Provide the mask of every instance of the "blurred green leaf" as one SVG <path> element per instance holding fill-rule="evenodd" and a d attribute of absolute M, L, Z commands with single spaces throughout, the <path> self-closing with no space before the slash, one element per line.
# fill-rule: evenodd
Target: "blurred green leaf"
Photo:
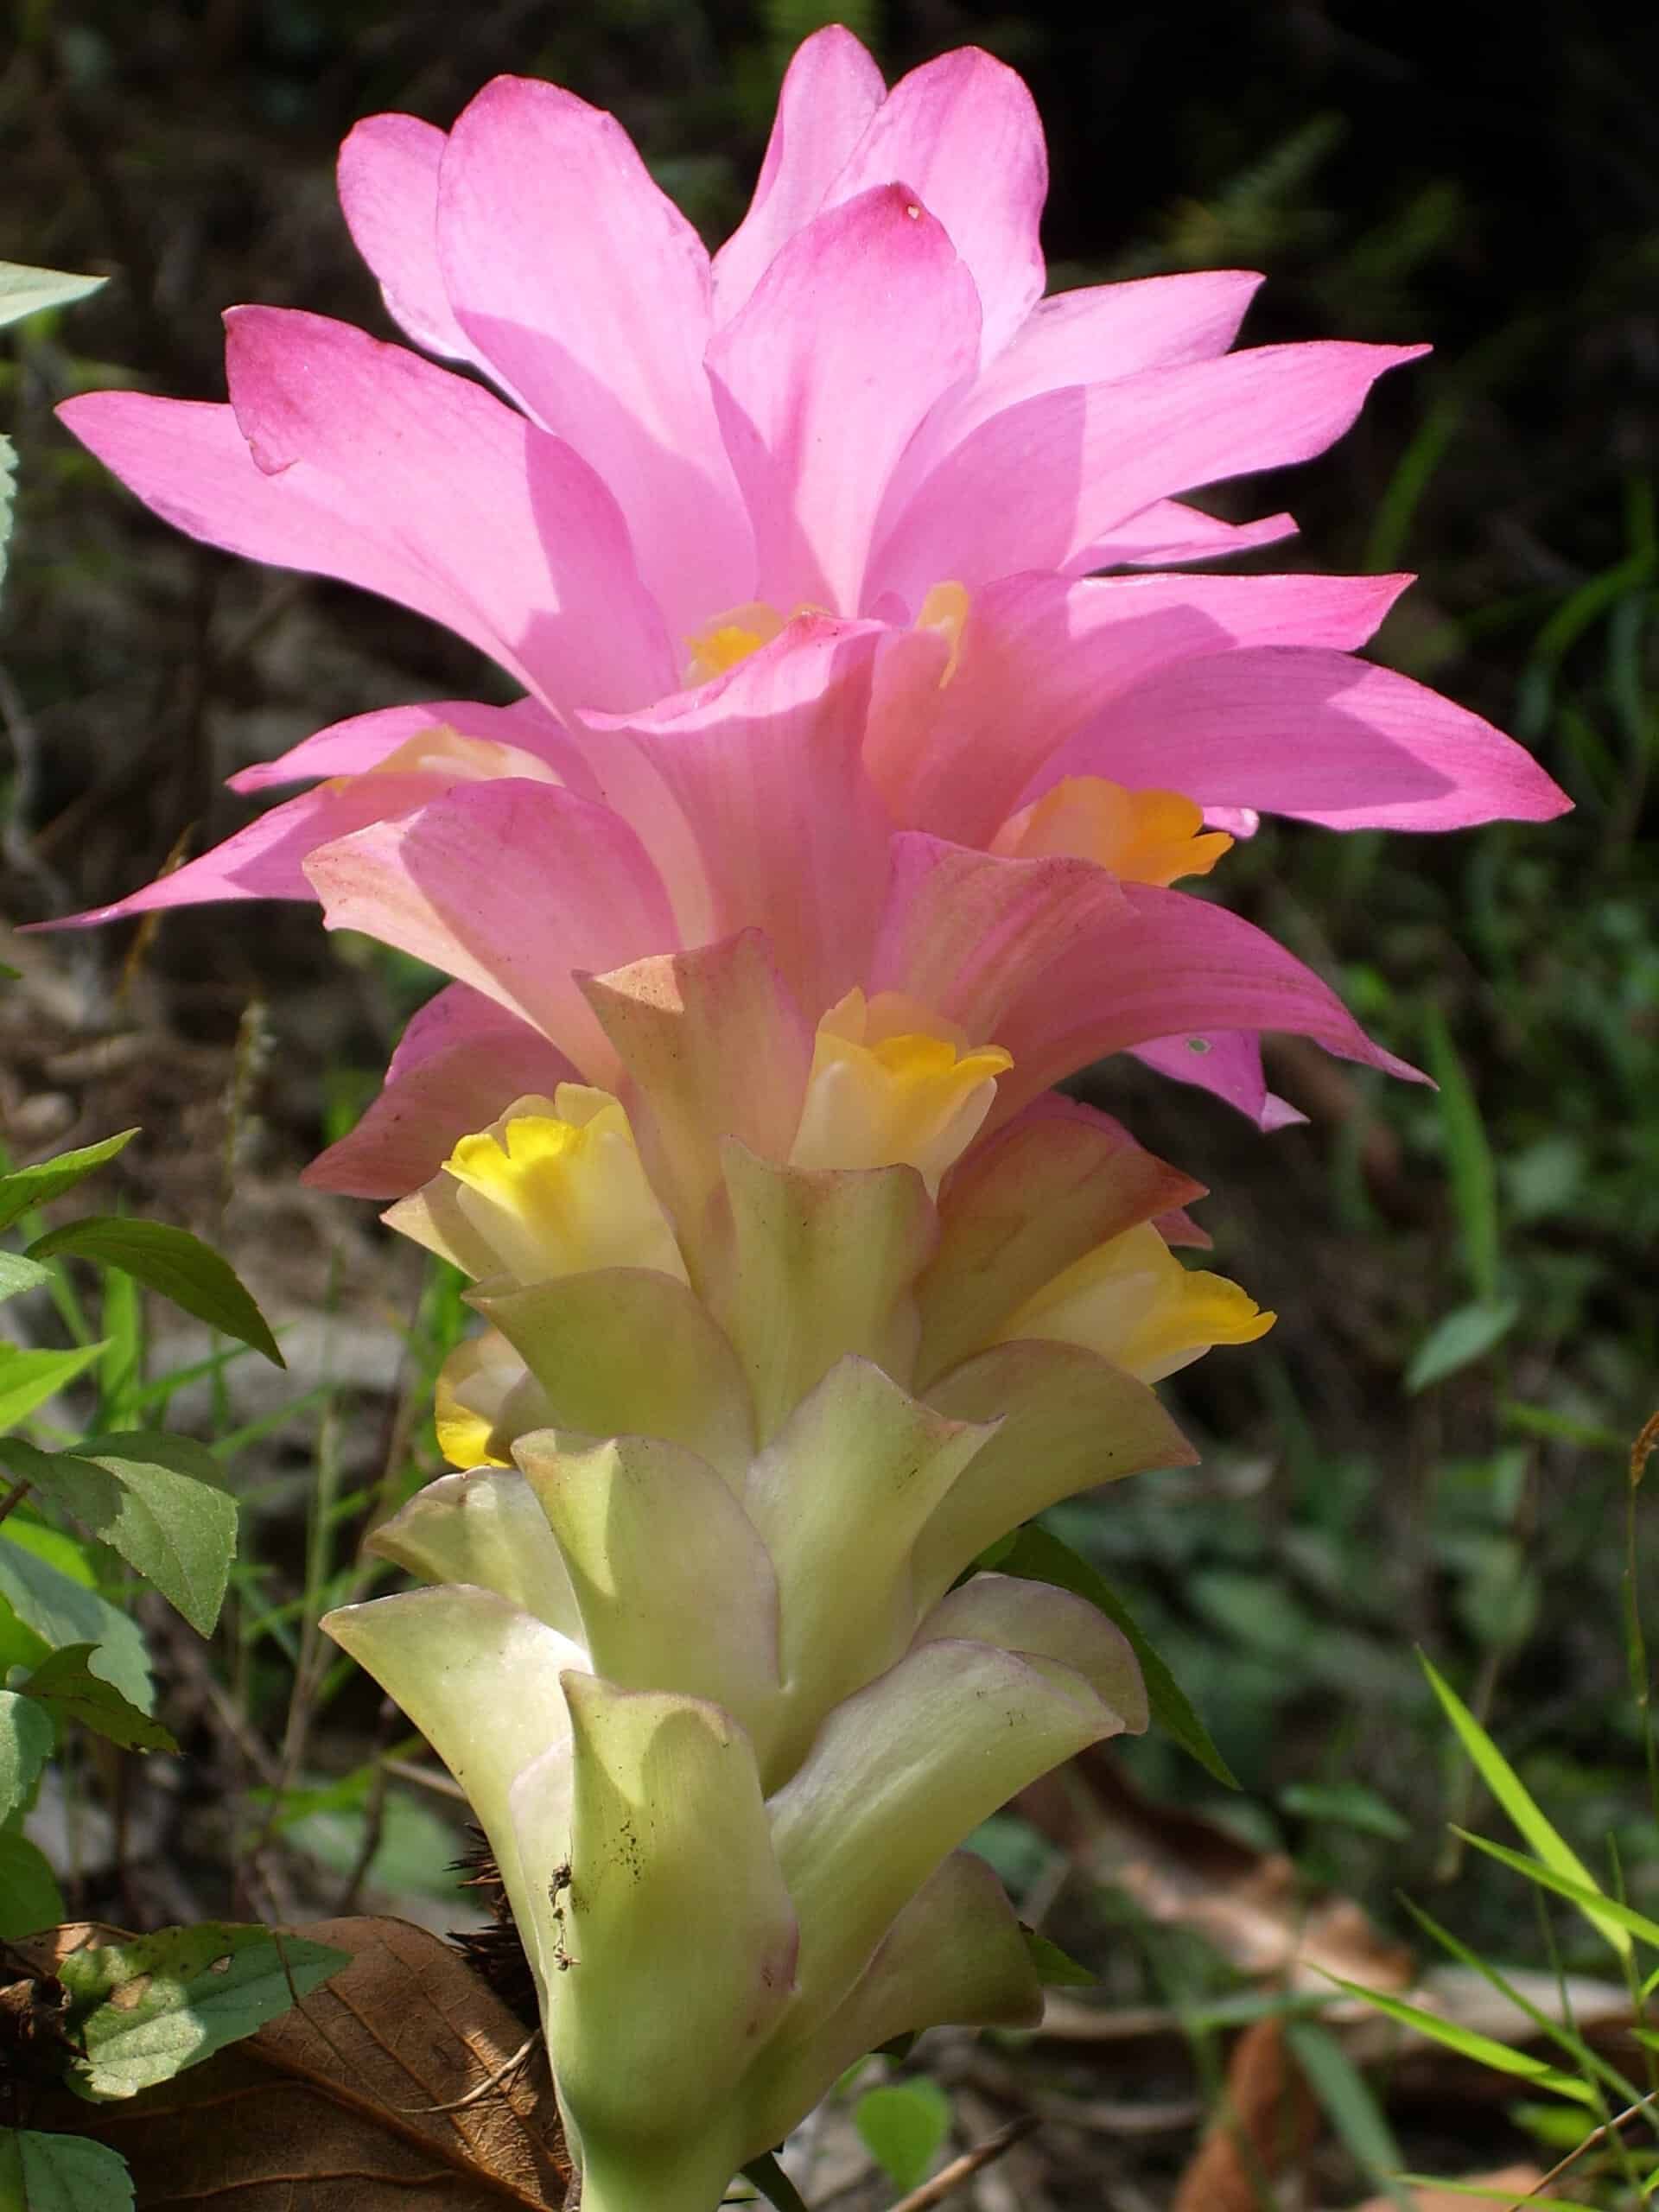
<path fill-rule="evenodd" d="M 89 1439 L 74 1452 L 49 1453 L 16 1440 L 0 1440 L 0 1464 L 67 1510 L 86 1529 L 135 1567 L 203 1635 L 212 1634 L 222 1605 L 237 1538 L 237 1504 L 220 1486 L 219 1469 L 206 1448 L 193 1440 L 149 1430 Z"/>
<path fill-rule="evenodd" d="M 924 2075 L 901 2082 L 885 2085 L 863 2093 L 855 2106 L 854 2120 L 861 2141 L 897 2190 L 907 2195 L 925 2179 L 949 2133 L 951 2113 L 950 2101 L 940 2086 Z"/>
<path fill-rule="evenodd" d="M 1290 1783 L 1279 1791 L 1277 1801 L 1282 1811 L 1298 1818 L 1332 1822 L 1394 1841 L 1405 1841 L 1412 1833 L 1410 1824 L 1371 1788 L 1357 1782 L 1345 1781 L 1329 1783 Z"/>
<path fill-rule="evenodd" d="M 0 2212 L 132 2212 L 135 2186 L 124 2158 L 108 2145 L 77 2135 L 0 2128 Z"/>
<path fill-rule="evenodd" d="M 14 1427 L 83 1372 L 106 1347 L 101 1343 L 60 1351 L 26 1349 L 0 1343 L 0 1429 Z"/>
<path fill-rule="evenodd" d="M 0 1823 L 27 1802 L 39 1775 L 54 1746 L 54 1733 L 49 1716 L 30 1696 L 0 1689 Z"/>
<path fill-rule="evenodd" d="M 99 290 L 106 280 L 101 276 L 87 276 L 0 261 L 0 327 L 40 311 L 68 304 Z"/>
<path fill-rule="evenodd" d="M 66 1907 L 49 1864 L 35 1846 L 15 1830 L 0 1829 L 0 1939 L 14 1941 L 63 1923 Z"/>
<path fill-rule="evenodd" d="M 1153 1720 L 1216 1779 L 1232 1789 L 1239 1786 L 1196 1712 L 1164 1662 L 1142 1634 L 1127 1608 L 1090 1564 L 1042 1525 L 1033 1522 L 1020 1529 L 1013 1539 L 991 1548 L 982 1563 L 1005 1573 L 1046 1582 L 1087 1599 L 1116 1625 L 1131 1645 L 1141 1669 Z"/>
<path fill-rule="evenodd" d="M 35 1259 L 72 1255 L 118 1268 L 203 1321 L 257 1350 L 280 1369 L 286 1363 L 259 1309 L 226 1260 L 188 1231 L 169 1224 L 113 1217 L 89 1217 L 47 1233 L 29 1247 L 28 1256 Z"/>
<path fill-rule="evenodd" d="M 172 2077 L 275 2019 L 351 1961 L 346 1952 L 256 1926 L 204 1923 L 75 1951 L 64 1960 L 58 1973 L 72 1999 L 72 2017 L 86 2053 L 73 2071 L 76 2085 L 94 2101 L 121 2099 Z"/>
<path fill-rule="evenodd" d="M 0 1301 L 36 1287 L 51 1281 L 50 1270 L 21 1255 L 0 1250 Z"/>
<path fill-rule="evenodd" d="M 1499 1236 L 1496 1170 L 1478 1104 L 1440 1008 L 1431 1004 L 1426 1019 L 1428 1070 L 1436 1081 L 1441 1132 L 1453 1200 L 1459 1224 L 1465 1266 L 1475 1299 L 1491 1304 L 1498 1299 Z"/>
<path fill-rule="evenodd" d="M 1510 1300 L 1490 1302 L 1478 1301 L 1461 1306 L 1443 1318 L 1420 1344 L 1407 1366 L 1403 1388 L 1416 1395 L 1488 1353 L 1507 1335 L 1519 1317 L 1519 1306 Z"/>
<path fill-rule="evenodd" d="M 64 1719 L 75 1721 L 123 1748 L 177 1752 L 179 1746 L 168 1730 L 130 1701 L 116 1687 L 94 1672 L 89 1662 L 97 1655 L 97 1646 L 83 1643 L 61 1647 L 34 1669 L 22 1685 L 27 1695 Z"/>
<path fill-rule="evenodd" d="M 1332 2124 L 1332 2129 L 1370 2181 L 1408 2212 L 1412 2212 L 1412 2200 L 1392 2177 L 1399 2170 L 1402 2156 L 1382 2108 L 1369 2085 L 1328 2029 L 1313 2018 L 1291 2018 L 1284 2024 L 1285 2038 L 1303 2075 Z"/>
<path fill-rule="evenodd" d="M 69 1189 L 122 1151 L 140 1133 L 136 1126 L 97 1142 L 0 1175 L 0 1230 L 10 1225 L 24 1212 L 44 1204 Z"/>

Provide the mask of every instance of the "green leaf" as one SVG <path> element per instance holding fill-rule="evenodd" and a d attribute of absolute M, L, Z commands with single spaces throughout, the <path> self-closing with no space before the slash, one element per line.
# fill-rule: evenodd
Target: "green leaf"
<path fill-rule="evenodd" d="M 15 1940 L 62 1924 L 67 1909 L 49 1864 L 34 1844 L 15 1831 L 0 1830 L 0 1939 Z"/>
<path fill-rule="evenodd" d="M 135 2186 L 124 2158 L 109 2146 L 79 2136 L 30 2131 L 0 2129 L 0 2212 L 132 2212 Z"/>
<path fill-rule="evenodd" d="M 1278 1792 L 1277 1802 L 1282 1811 L 1294 1817 L 1334 1823 L 1394 1841 L 1405 1840 L 1412 1833 L 1409 1823 L 1369 1786 L 1357 1782 L 1343 1781 L 1332 1783 L 1290 1783 Z"/>
<path fill-rule="evenodd" d="M 60 1351 L 22 1348 L 0 1344 L 0 1429 L 13 1427 L 86 1369 L 106 1347 L 102 1343 Z"/>
<path fill-rule="evenodd" d="M 280 1350 L 257 1305 L 226 1259 L 188 1231 L 168 1224 L 115 1217 L 92 1216 L 49 1231 L 29 1247 L 28 1256 L 36 1259 L 72 1255 L 118 1268 L 210 1325 L 257 1350 L 279 1368 L 286 1365 Z"/>
<path fill-rule="evenodd" d="M 938 2085 L 925 2075 L 871 2089 L 858 2099 L 853 2116 L 861 2139 L 897 2190 L 906 2194 L 918 2187 L 925 2177 L 948 2134 L 952 2113 L 949 2099 Z"/>
<path fill-rule="evenodd" d="M 1047 1582 L 1087 1599 L 1118 1627 L 1131 1645 L 1144 1677 L 1153 1720 L 1217 1780 L 1232 1789 L 1239 1786 L 1196 1712 L 1168 1669 L 1136 1624 L 1128 1609 L 1090 1563 L 1040 1523 L 1032 1522 L 992 1548 L 980 1563 L 1007 1574 Z"/>
<path fill-rule="evenodd" d="M 1465 1842 L 1534 1883 L 1573 1902 L 1599 1932 L 1609 1920 L 1659 1949 L 1659 1923 L 1590 1884 L 1573 1879 L 1546 1864 L 1452 1824 L 1452 1832 Z"/>
<path fill-rule="evenodd" d="M 1497 1301 L 1499 1268 L 1499 1233 L 1496 1170 L 1475 1097 L 1440 1010 L 1431 1005 L 1427 1014 L 1427 1042 L 1429 1069 L 1438 1086 L 1441 1131 L 1453 1200 L 1460 1226 L 1465 1266 L 1475 1299 L 1490 1305 Z"/>
<path fill-rule="evenodd" d="M 807 2212 L 807 2206 L 773 2153 L 767 2153 L 742 2167 L 743 2174 L 778 2212 Z"/>
<path fill-rule="evenodd" d="M 26 1211 L 44 1204 L 69 1189 L 118 1154 L 139 1132 L 136 1126 L 97 1142 L 0 1175 L 0 1228 L 7 1227 Z"/>
<path fill-rule="evenodd" d="M 154 1700 L 146 1649 L 137 1624 L 83 1582 L 39 1556 L 25 1540 L 38 1534 L 54 1534 L 17 1527 L 15 1516 L 0 1529 L 0 1593 L 22 1623 L 51 1648 L 85 1643 L 98 1647 L 102 1675 L 142 1710 L 148 1712 Z"/>
<path fill-rule="evenodd" d="M 1599 1890 L 1588 1869 L 1550 1824 L 1488 1734 L 1423 1654 L 1419 1658 L 1436 1696 L 1467 1753 L 1495 1800 L 1539 1859 L 1560 1875 L 1599 1896 Z M 1629 1956 L 1632 1947 L 1629 1933 L 1613 1916 L 1592 1911 L 1588 1916 L 1602 1936 L 1622 1958 Z"/>
<path fill-rule="evenodd" d="M 1035 1929 L 1020 1922 L 1020 1932 L 1033 1969 L 1043 1986 L 1056 1987 L 1092 1987 L 1097 1984 L 1100 1976 L 1070 1956 L 1065 1950 Z"/>
<path fill-rule="evenodd" d="M 124 1749 L 175 1751 L 180 1748 L 168 1731 L 130 1702 L 119 1690 L 94 1672 L 89 1662 L 96 1656 L 96 1646 L 83 1643 L 63 1646 L 36 1668 L 22 1684 L 25 1694 L 54 1714 L 89 1728 Z"/>
<path fill-rule="evenodd" d="M 0 1822 L 28 1802 L 35 1781 L 54 1746 L 54 1733 L 49 1714 L 29 1696 L 0 1689 Z"/>
<path fill-rule="evenodd" d="M 58 1972 L 73 2000 L 74 2024 L 84 2040 L 86 2056 L 76 2063 L 72 2079 L 94 2101 L 124 2098 L 169 2078 L 267 2024 L 351 1961 L 346 1952 L 257 1927 L 204 1923 L 76 1952 L 66 1958 Z"/>
<path fill-rule="evenodd" d="M 1468 1303 L 1442 1318 L 1417 1347 L 1405 1371 L 1404 1388 L 1410 1394 L 1419 1394 L 1487 1354 L 1508 1334 L 1520 1314 L 1518 1303 L 1508 1300 Z"/>
<path fill-rule="evenodd" d="M 0 1301 L 49 1282 L 51 1279 L 50 1270 L 22 1255 L 0 1251 Z"/>
<path fill-rule="evenodd" d="M 1563 2073 L 1545 2062 L 1423 2009 L 1336 1976 L 1328 1976 L 1336 1986 L 1405 2027 L 1410 2028 L 1441 2045 L 1492 2069 L 1521 2078 L 1573 2101 L 1595 2107 L 1598 2094 L 1587 2084 Z"/>
<path fill-rule="evenodd" d="M 1332 2128 L 1363 2172 L 1406 2212 L 1412 2212 L 1412 2202 L 1402 2189 L 1390 2179 L 1402 2163 L 1402 2155 L 1382 2111 L 1364 2079 L 1330 2031 L 1316 2019 L 1294 2018 L 1285 2022 L 1284 2036 L 1306 2082 L 1332 2123 Z"/>
<path fill-rule="evenodd" d="M 0 327 L 40 311 L 68 304 L 98 291 L 107 280 L 102 276 L 87 276 L 0 261 Z"/>
<path fill-rule="evenodd" d="M 74 1452 L 49 1453 L 15 1439 L 0 1440 L 0 1464 L 67 1510 L 84 1527 L 138 1571 L 204 1636 L 213 1632 L 223 1600 L 237 1540 L 237 1506 L 221 1487 L 218 1465 L 206 1448 L 193 1440 L 149 1430 L 89 1439 Z"/>

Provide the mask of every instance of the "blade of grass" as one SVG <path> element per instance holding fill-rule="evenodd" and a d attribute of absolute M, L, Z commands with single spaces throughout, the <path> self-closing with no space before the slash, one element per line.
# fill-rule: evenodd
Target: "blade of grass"
<path fill-rule="evenodd" d="M 1540 1859 L 1568 1879 L 1599 1895 L 1600 1891 L 1591 1872 L 1549 1822 L 1491 1738 L 1423 1653 L 1419 1659 L 1437 1698 L 1468 1755 L 1497 1802 Z M 1621 1955 L 1630 1949 L 1630 1934 L 1615 1919 L 1604 1916 L 1595 1923 L 1605 1940 Z"/>
<path fill-rule="evenodd" d="M 1454 1936 L 1414 1901 L 1402 1896 L 1400 1900 L 1416 1923 L 1456 1961 L 1480 1976 L 1536 2029 L 1540 2035 L 1557 2046 L 1580 2068 L 1586 2100 L 1604 2120 L 1610 2111 L 1598 2084 L 1605 2082 L 1624 2102 L 1637 2099 L 1641 2092 L 1609 2062 L 1603 2058 L 1570 2026 L 1554 2019 L 1526 1997 L 1497 1967 Z"/>
<path fill-rule="evenodd" d="M 1455 2052 L 1495 2070 L 1518 2077 L 1577 2104 L 1596 2107 L 1595 2093 L 1586 2084 L 1538 2059 L 1421 2008 L 1333 1975 L 1333 1984 L 1402 2025 Z"/>
<path fill-rule="evenodd" d="M 1546 1864 L 1465 1829 L 1454 1827 L 1454 1832 L 1466 1843 L 1529 1880 L 1576 1904 L 1586 1918 L 1599 1928 L 1602 1919 L 1609 1920 L 1659 1948 L 1659 1923 L 1593 1885 L 1570 1879 Z"/>

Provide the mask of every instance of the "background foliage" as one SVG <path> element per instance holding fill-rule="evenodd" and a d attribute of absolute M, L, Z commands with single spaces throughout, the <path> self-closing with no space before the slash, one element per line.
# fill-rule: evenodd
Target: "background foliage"
<path fill-rule="evenodd" d="M 1204 1803 L 1248 1839 L 1392 1916 L 1399 1882 L 1479 1944 L 1536 1953 L 1524 1890 L 1471 1875 L 1441 1826 L 1471 1802 L 1410 1646 L 1430 1649 L 1599 1874 L 1615 1837 L 1630 1897 L 1659 1907 L 1659 1849 L 1621 1620 L 1624 1450 L 1659 1394 L 1659 967 L 1651 784 L 1659 752 L 1659 542 L 1654 490 L 1659 342 L 1659 40 L 1598 10 L 1295 5 L 999 10 L 956 0 L 861 0 L 843 12 L 890 72 L 971 38 L 1025 72 L 1048 125 L 1055 178 L 1046 234 L 1056 286 L 1208 264 L 1267 271 L 1248 338 L 1432 339 L 1434 358 L 1385 382 L 1361 426 L 1324 462 L 1247 488 L 1228 512 L 1295 511 L 1304 537 L 1254 564 L 1423 572 L 1376 650 L 1522 735 L 1578 802 L 1566 823 L 1427 841 L 1269 830 L 1229 861 L 1223 890 L 1332 976 L 1377 1036 L 1436 1074 L 1440 1093 L 1383 1087 L 1297 1046 L 1280 1049 L 1274 1074 L 1311 1123 L 1263 1141 L 1208 1103 L 1109 1067 L 1090 1092 L 1218 1192 L 1205 1211 L 1224 1264 L 1283 1317 L 1262 1350 L 1216 1355 L 1175 1386 L 1205 1464 L 1057 1516 L 1152 1630 L 1246 1789 L 1230 1801 L 1166 1742 L 1130 1755 L 1147 1789 Z M 25 0 L 0 97 L 13 188 L 0 214 L 0 257 L 108 276 L 96 298 L 28 323 L 0 373 L 0 413 L 23 454 L 0 675 L 6 920 L 27 921 L 115 896 L 152 874 L 189 827 L 197 849 L 245 818 L 219 779 L 333 718 L 397 699 L 481 690 L 470 652 L 383 604 L 204 553 L 151 523 L 49 421 L 57 398 L 114 382 L 219 397 L 218 308 L 243 298 L 303 306 L 388 330 L 332 200 L 333 149 L 358 115 L 397 105 L 443 124 L 498 69 L 550 76 L 620 113 L 667 187 L 713 238 L 741 213 L 786 52 L 830 12 L 803 0 L 606 0 L 582 10 L 508 0 L 459 10 L 423 0 Z M 28 947 L 0 1031 L 0 1114 L 22 1157 L 143 1122 L 121 1166 L 132 1201 L 214 1236 L 279 1318 L 297 1382 L 285 1403 L 245 1390 L 245 1360 L 196 1389 L 196 1418 L 243 1437 L 237 1472 L 251 1529 L 215 1666 L 258 1756 L 219 1744 L 245 1840 L 300 1834 L 349 1875 L 368 1841 L 416 1886 L 441 1879 L 427 1799 L 385 1793 L 372 1700 L 346 1699 L 306 1612 L 349 1580 L 362 1516 L 430 1469 L 420 1390 L 459 1319 L 451 1286 L 417 1279 L 343 1204 L 314 1205 L 292 1187 L 296 1165 L 351 1119 L 427 978 L 365 947 L 327 948 L 311 911 L 242 910 Z M 1072 1912 L 1125 1999 L 1192 1970 L 1103 1894 Z M 280 1872 L 236 1909 L 283 1904 Z"/>

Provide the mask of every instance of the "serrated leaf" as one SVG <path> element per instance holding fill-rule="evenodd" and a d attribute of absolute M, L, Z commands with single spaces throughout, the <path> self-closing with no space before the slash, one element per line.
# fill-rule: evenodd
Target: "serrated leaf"
<path fill-rule="evenodd" d="M 0 1300 L 3 1300 L 25 1291 L 41 1287 L 51 1280 L 50 1270 L 22 1255 L 0 1250 Z"/>
<path fill-rule="evenodd" d="M 1474 1301 L 1458 1308 L 1440 1321 L 1420 1344 L 1408 1365 L 1403 1380 L 1405 1390 L 1417 1395 L 1491 1351 L 1514 1325 L 1521 1310 L 1514 1300 Z"/>
<path fill-rule="evenodd" d="M 136 1126 L 108 1138 L 0 1175 L 0 1230 L 9 1226 L 25 1211 L 44 1204 L 69 1189 L 122 1151 L 140 1133 Z"/>
<path fill-rule="evenodd" d="M 1038 1979 L 1046 1987 L 1092 1987 L 1098 1982 L 1098 1975 L 1070 1956 L 1065 1950 L 1035 1929 L 1020 1922 L 1020 1933 Z"/>
<path fill-rule="evenodd" d="M 204 1636 L 213 1632 L 223 1600 L 237 1539 L 237 1506 L 219 1484 L 219 1469 L 206 1448 L 192 1440 L 149 1430 L 89 1439 L 75 1452 L 48 1452 L 14 1439 L 0 1440 L 0 1463 L 68 1510 L 89 1531 L 135 1567 Z"/>
<path fill-rule="evenodd" d="M 225 1258 L 188 1230 L 169 1224 L 116 1217 L 92 1216 L 66 1224 L 42 1236 L 29 1247 L 28 1256 L 37 1259 L 73 1255 L 122 1270 L 198 1319 L 258 1351 L 279 1368 L 286 1365 L 275 1338 L 252 1297 Z"/>
<path fill-rule="evenodd" d="M 525 2029 L 453 1948 L 431 1932 L 391 1918 L 346 1920 L 300 1928 L 294 1936 L 347 1950 L 353 1963 L 257 2033 L 135 2100 L 91 2105 L 60 2084 L 43 2089 L 29 2114 L 34 2125 L 80 2132 L 118 2145 L 130 2164 L 140 2203 L 235 2206 L 238 2212 L 363 2212 L 428 2203 L 446 2212 L 498 2212 L 563 2203 L 569 2182 L 544 2055 Z M 60 1928 L 20 1948 L 35 1973 L 60 1974 L 66 1954 L 83 1944 L 125 1942 L 122 1930 Z"/>
<path fill-rule="evenodd" d="M 1436 1696 L 1465 1749 L 1498 1805 L 1540 1859 L 1563 1877 L 1595 1894 L 1599 1891 L 1588 1868 L 1553 1827 L 1491 1737 L 1424 1655 L 1420 1653 L 1420 1661 Z M 1628 1931 L 1611 1916 L 1592 1913 L 1588 1916 L 1604 1938 L 1623 1959 L 1630 1955 L 1632 1944 Z"/>
<path fill-rule="evenodd" d="M 0 1689 L 0 1822 L 28 1802 L 35 1781 L 54 1746 L 54 1733 L 49 1714 L 29 1695 Z"/>
<path fill-rule="evenodd" d="M 1239 1786 L 1192 1704 L 1126 1607 L 1094 1567 L 1048 1529 L 1033 1522 L 991 1548 L 980 1563 L 1004 1573 L 1047 1582 L 1087 1599 L 1118 1627 L 1131 1645 L 1143 1675 L 1153 1720 L 1211 1775 L 1230 1789 Z"/>
<path fill-rule="evenodd" d="M 104 276 L 79 275 L 0 261 L 0 327 L 40 311 L 68 304 L 99 290 L 107 280 Z"/>
<path fill-rule="evenodd" d="M 14 1941 L 59 1925 L 65 1916 L 65 1904 L 49 1863 L 35 1846 L 16 1831 L 0 1830 L 0 1939 Z"/>
<path fill-rule="evenodd" d="M 938 2085 L 925 2076 L 870 2089 L 858 2099 L 854 2110 L 855 2125 L 861 2140 L 896 2189 L 906 2195 L 924 2180 L 948 2133 L 952 2115 L 949 2099 Z"/>
<path fill-rule="evenodd" d="M 97 1593 L 31 1551 L 22 1541 L 22 1533 L 8 1522 L 0 1531 L 0 1593 L 20 1621 L 51 1648 L 86 1643 L 98 1647 L 101 1673 L 140 1709 L 148 1713 L 153 1700 L 147 1654 L 141 1631 L 130 1618 Z"/>
<path fill-rule="evenodd" d="M 94 1645 L 81 1643 L 64 1647 L 52 1653 L 26 1680 L 23 1688 L 27 1696 L 53 1713 L 91 1729 L 124 1749 L 178 1751 L 178 1745 L 167 1729 L 132 1704 L 117 1688 L 93 1671 L 89 1662 L 97 1655 Z"/>
<path fill-rule="evenodd" d="M 1337 1976 L 1328 1976 L 1334 1985 L 1389 2018 L 1441 2045 L 1492 2069 L 1516 2076 L 1570 2101 L 1594 2108 L 1598 2094 L 1592 2087 L 1541 2060 L 1434 2013 Z"/>
<path fill-rule="evenodd" d="M 123 2098 L 170 2078 L 276 2018 L 351 1961 L 346 1952 L 296 1937 L 274 1936 L 264 1927 L 207 1923 L 166 1930 L 71 1954 L 59 1969 L 86 2054 L 72 2073 L 84 2094 L 97 2102 Z"/>
<path fill-rule="evenodd" d="M 130 2212 L 134 2202 L 134 2185 L 124 2159 L 111 2147 L 77 2135 L 8 2129 L 0 2130 L 0 2212 Z"/>
<path fill-rule="evenodd" d="M 24 1349 L 0 1344 L 0 1429 L 13 1427 L 84 1371 L 106 1347 L 102 1343 L 63 1350 Z"/>

